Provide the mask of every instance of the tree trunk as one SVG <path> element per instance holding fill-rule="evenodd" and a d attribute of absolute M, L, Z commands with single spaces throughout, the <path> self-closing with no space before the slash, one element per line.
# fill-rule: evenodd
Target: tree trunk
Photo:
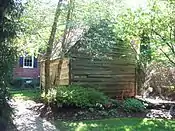
<path fill-rule="evenodd" d="M 48 89 L 51 88 L 50 75 L 50 59 L 52 51 L 52 49 L 54 41 L 57 28 L 58 19 L 60 15 L 61 11 L 61 4 L 62 0 L 59 0 L 57 6 L 55 14 L 54 21 L 53 23 L 51 32 L 47 47 L 45 58 L 45 96 L 48 92 Z"/>
<path fill-rule="evenodd" d="M 65 55 L 66 51 L 66 49 L 68 46 L 66 42 L 66 40 L 70 30 L 69 29 L 69 24 L 71 20 L 71 15 L 73 11 L 73 0 L 70 0 L 69 2 L 69 6 L 66 18 L 66 25 L 64 31 L 63 37 L 61 45 L 62 51 L 61 50 L 60 62 L 58 66 L 58 76 L 57 77 L 58 83 L 60 86 L 61 72 L 61 68 L 63 63 L 63 59 Z"/>
<path fill-rule="evenodd" d="M 7 6 L 10 1 L 2 0 L 0 0 L 0 24 L 3 20 L 3 18 L 5 14 Z"/>
<path fill-rule="evenodd" d="M 67 42 L 66 44 L 67 35 L 68 35 L 70 30 L 69 29 L 69 24 L 71 20 L 71 15 L 73 11 L 73 0 L 70 0 L 69 5 L 69 6 L 66 18 L 66 25 L 64 31 L 63 38 L 61 46 L 62 46 L 62 50 L 61 57 L 63 58 L 66 51 L 66 50 L 67 44 L 66 46 Z"/>

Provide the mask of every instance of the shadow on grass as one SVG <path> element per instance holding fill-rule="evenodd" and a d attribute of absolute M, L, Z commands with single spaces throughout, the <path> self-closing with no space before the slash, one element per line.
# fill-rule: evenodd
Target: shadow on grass
<path fill-rule="evenodd" d="M 64 122 L 58 121 L 56 122 L 56 126 L 62 131 L 175 131 L 175 121 L 171 120 L 169 120 L 155 119 L 156 120 L 151 119 L 143 118 L 145 119 L 133 118 L 119 118 L 117 119 L 96 120 L 87 121 L 75 122 Z"/>
<path fill-rule="evenodd" d="M 38 90 L 34 89 L 33 90 L 31 89 L 27 89 L 25 90 L 20 90 L 10 91 L 11 97 L 17 99 L 32 100 L 36 101 L 40 101 L 41 95 L 41 91 L 37 89 Z"/>

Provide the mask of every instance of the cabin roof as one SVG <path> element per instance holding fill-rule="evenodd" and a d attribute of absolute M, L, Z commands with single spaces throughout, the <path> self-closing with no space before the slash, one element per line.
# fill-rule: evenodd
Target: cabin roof
<path fill-rule="evenodd" d="M 75 45 L 77 41 L 79 41 L 87 30 L 89 28 L 85 27 L 81 27 L 81 28 L 72 29 L 69 31 L 68 32 L 66 36 L 65 44 L 66 48 L 66 53 L 69 52 L 70 49 Z M 63 36 L 62 38 L 57 41 L 59 42 L 55 42 L 57 43 L 53 46 L 51 55 L 51 59 L 53 60 L 59 58 L 61 56 L 62 50 L 61 45 L 62 47 Z"/>

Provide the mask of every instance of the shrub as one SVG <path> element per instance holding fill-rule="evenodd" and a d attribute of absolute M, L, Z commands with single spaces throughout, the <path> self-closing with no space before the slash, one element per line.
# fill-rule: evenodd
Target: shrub
<path fill-rule="evenodd" d="M 123 105 L 124 111 L 129 112 L 143 112 L 145 110 L 145 106 L 142 102 L 138 100 L 133 98 L 128 98 L 130 99 L 126 99 L 123 103 Z"/>
<path fill-rule="evenodd" d="M 54 87 L 54 89 L 51 89 L 49 90 L 47 95 L 46 96 L 44 91 L 41 95 L 41 98 L 45 101 L 43 102 L 51 103 L 55 103 L 56 101 L 56 95 L 57 91 Z"/>
<path fill-rule="evenodd" d="M 5 131 L 5 130 L 8 125 L 8 124 L 12 122 L 11 117 L 12 110 L 10 106 L 7 101 L 8 96 L 7 91 L 2 91 L 0 87 L 0 129 L 1 131 Z"/>
<path fill-rule="evenodd" d="M 1 131 L 6 131 L 7 126 L 7 122 L 2 118 L 0 118 L 0 127 Z"/>
<path fill-rule="evenodd" d="M 93 107 L 102 106 L 109 102 L 109 98 L 101 92 L 98 91 L 92 88 L 86 88 L 79 86 L 60 86 L 55 90 L 50 90 L 47 96 L 46 95 L 48 102 L 55 102 L 59 105 L 66 105 L 70 106 L 83 107 L 83 108 L 88 107 Z"/>
<path fill-rule="evenodd" d="M 38 87 L 40 83 L 40 82 L 39 78 L 29 79 L 25 79 L 19 78 L 17 79 L 13 79 L 11 83 L 10 83 L 12 87 L 19 88 L 31 88 Z M 29 81 L 30 79 L 31 83 L 27 83 L 26 81 Z"/>
<path fill-rule="evenodd" d="M 121 106 L 121 102 L 115 99 L 111 99 L 112 107 L 116 107 L 116 108 Z"/>

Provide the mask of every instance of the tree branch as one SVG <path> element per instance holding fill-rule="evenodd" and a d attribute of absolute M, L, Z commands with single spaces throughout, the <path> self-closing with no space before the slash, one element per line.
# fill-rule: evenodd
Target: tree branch
<path fill-rule="evenodd" d="M 64 31 L 63 38 L 61 45 L 62 49 L 61 57 L 63 57 L 66 51 L 66 40 L 68 34 L 69 36 L 70 30 L 67 30 L 70 28 L 68 27 L 70 22 L 71 16 L 71 14 L 73 10 L 72 11 L 73 6 L 72 8 L 73 2 L 73 0 L 70 0 L 69 7 L 68 6 L 68 11 L 66 19 L 66 26 Z"/>
<path fill-rule="evenodd" d="M 160 49 L 162 52 L 168 59 L 171 63 L 175 65 L 175 62 L 167 55 L 169 54 L 167 54 L 161 49 Z"/>
<path fill-rule="evenodd" d="M 38 36 L 46 43 L 49 43 L 40 35 L 41 34 L 37 32 Z"/>
<path fill-rule="evenodd" d="M 48 43 L 46 53 L 46 59 L 49 59 L 50 60 L 52 50 L 54 41 L 55 39 L 55 35 L 57 28 L 58 19 L 61 13 L 61 10 L 62 0 L 59 0 L 57 6 L 55 14 L 54 21 L 52 27 L 51 32 Z"/>
<path fill-rule="evenodd" d="M 167 45 L 171 50 L 173 54 L 174 56 L 175 54 L 175 48 L 174 50 L 173 44 L 167 42 L 166 39 L 157 32 L 154 30 L 152 31 L 161 38 Z"/>

